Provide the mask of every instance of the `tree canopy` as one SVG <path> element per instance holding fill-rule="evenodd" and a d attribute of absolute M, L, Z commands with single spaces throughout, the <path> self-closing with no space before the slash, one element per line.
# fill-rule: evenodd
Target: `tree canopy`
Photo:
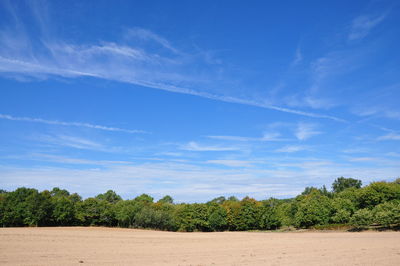
<path fill-rule="evenodd" d="M 74 225 L 97 226 L 114 226 L 175 231 L 212 231 L 273 230 L 285 226 L 293 226 L 297 228 L 306 228 L 318 226 L 328 226 L 332 224 L 345 224 L 360 227 L 374 225 L 387 227 L 400 225 L 400 184 L 397 180 L 393 182 L 374 182 L 362 188 L 360 180 L 349 178 L 339 177 L 332 183 L 332 191 L 328 191 L 324 185 L 322 188 L 308 187 L 298 196 L 288 199 L 280 199 L 270 198 L 261 202 L 247 196 L 240 200 L 233 196 L 228 197 L 220 196 L 206 203 L 183 203 L 175 204 L 171 196 L 167 195 L 156 201 L 149 194 L 142 194 L 132 199 L 124 200 L 113 190 L 109 190 L 94 197 L 83 199 L 76 193 L 72 194 L 64 189 L 54 188 L 50 191 L 45 190 L 41 192 L 32 188 L 19 188 L 13 191 L 0 190 L 0 226 L 70 226 Z"/>

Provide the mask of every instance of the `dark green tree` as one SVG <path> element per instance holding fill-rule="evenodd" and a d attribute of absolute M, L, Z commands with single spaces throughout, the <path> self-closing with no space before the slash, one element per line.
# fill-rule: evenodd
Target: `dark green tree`
<path fill-rule="evenodd" d="M 70 196 L 70 194 L 67 190 L 58 188 L 59 187 L 54 187 L 50 192 L 51 196 L 54 197 L 58 197 L 62 196 L 66 197 Z"/>
<path fill-rule="evenodd" d="M 173 204 L 173 198 L 171 196 L 167 195 L 165 196 L 158 201 L 160 203 L 164 203 Z"/>
<path fill-rule="evenodd" d="M 374 219 L 372 211 L 369 209 L 366 208 L 364 209 L 357 210 L 351 218 L 350 221 L 351 224 L 357 227 L 363 227 L 368 226 L 372 224 Z"/>
<path fill-rule="evenodd" d="M 52 216 L 53 221 L 55 225 L 73 225 L 75 221 L 75 205 L 73 201 L 68 197 L 62 196 L 58 196 L 52 198 L 53 209 Z"/>
<path fill-rule="evenodd" d="M 220 204 L 213 202 L 208 204 L 208 209 L 209 213 L 208 216 L 208 223 L 211 231 L 223 231 L 227 229 L 227 213 L 225 208 L 223 208 Z"/>
<path fill-rule="evenodd" d="M 102 194 L 97 195 L 96 198 L 100 200 L 104 200 L 108 202 L 113 204 L 117 203 L 117 202 L 122 200 L 122 199 L 116 192 L 112 190 L 108 190 L 108 191 Z"/>
<path fill-rule="evenodd" d="M 302 228 L 307 228 L 316 225 L 321 225 L 328 224 L 332 213 L 332 208 L 330 200 L 327 196 L 322 195 L 322 193 L 318 190 L 313 190 L 310 194 L 303 196 L 299 196 L 297 203 L 297 211 L 295 215 L 295 226 Z"/>
<path fill-rule="evenodd" d="M 222 204 L 226 201 L 226 198 L 224 196 L 220 196 L 220 197 L 215 198 L 210 201 L 209 203 L 213 203 Z"/>
<path fill-rule="evenodd" d="M 357 188 L 357 189 L 361 188 L 362 184 L 362 181 L 360 180 L 355 179 L 351 178 L 339 177 L 333 182 L 332 187 L 334 193 L 337 193 L 349 188 Z"/>
<path fill-rule="evenodd" d="M 260 213 L 259 228 L 262 229 L 267 230 L 276 229 L 280 227 L 281 226 L 281 222 L 278 215 L 278 210 L 277 208 L 280 202 L 276 199 L 271 198 L 263 202 L 262 207 L 261 206 Z"/>
<path fill-rule="evenodd" d="M 396 226 L 400 225 L 400 201 L 398 200 L 394 200 L 396 201 L 391 201 L 385 202 L 376 206 L 373 210 L 374 223 L 388 227 L 394 225 L 392 226 Z"/>
<path fill-rule="evenodd" d="M 369 185 L 357 191 L 357 197 L 359 208 L 369 208 L 371 209 L 375 206 L 384 202 L 394 200 L 400 200 L 400 185 L 395 183 L 383 182 L 374 182 Z"/>

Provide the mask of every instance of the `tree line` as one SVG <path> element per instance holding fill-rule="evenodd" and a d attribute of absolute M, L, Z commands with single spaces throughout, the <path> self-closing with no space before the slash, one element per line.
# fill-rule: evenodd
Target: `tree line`
<path fill-rule="evenodd" d="M 56 188 L 40 192 L 36 189 L 22 187 L 10 192 L 0 189 L 0 225 L 4 227 L 17 226 L 113 226 L 135 228 L 145 228 L 161 230 L 190 232 L 197 231 L 219 231 L 272 230 L 284 227 L 307 228 L 313 227 L 320 228 L 336 225 L 348 225 L 356 227 L 365 227 L 373 225 L 387 227 L 400 226 L 400 178 L 393 182 L 375 182 L 363 187 L 361 181 L 356 179 L 340 177 L 335 180 L 332 185 L 332 190 L 328 191 L 325 186 L 321 188 L 308 187 L 298 196 L 288 199 L 279 199 L 271 198 L 259 201 L 249 197 L 240 200 L 233 196 L 228 198 L 218 197 L 206 203 L 183 203 L 175 204 L 170 196 L 166 196 L 155 202 L 151 196 L 144 194 L 129 200 L 124 200 L 112 190 L 84 200 L 76 193 L 70 194 L 67 190 Z"/>

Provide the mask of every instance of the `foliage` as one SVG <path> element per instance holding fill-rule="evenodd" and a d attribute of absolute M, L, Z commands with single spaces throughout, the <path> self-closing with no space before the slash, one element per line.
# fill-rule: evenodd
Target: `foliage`
<path fill-rule="evenodd" d="M 351 218 L 350 223 L 355 226 L 360 227 L 368 226 L 372 224 L 373 222 L 373 215 L 372 211 L 366 208 L 365 209 L 361 209 L 355 212 L 353 216 Z"/>
<path fill-rule="evenodd" d="M 171 196 L 167 195 L 165 196 L 158 201 L 160 203 L 166 203 L 173 204 L 173 198 Z"/>
<path fill-rule="evenodd" d="M 373 210 L 374 222 L 381 225 L 388 227 L 392 225 L 400 225 L 400 201 L 390 201 L 386 202 L 376 206 Z"/>
<path fill-rule="evenodd" d="M 297 211 L 295 215 L 295 226 L 302 228 L 307 228 L 311 226 L 327 224 L 331 216 L 332 210 L 330 199 L 326 196 L 322 195 L 320 191 L 316 190 L 305 196 L 299 196 L 298 206 Z"/>
<path fill-rule="evenodd" d="M 343 197 L 337 197 L 332 200 L 333 215 L 330 220 L 334 223 L 339 224 L 345 224 L 349 222 L 351 217 L 355 211 L 356 209 L 355 203 L 350 200 L 350 199 Z"/>
<path fill-rule="evenodd" d="M 59 225 L 65 226 L 66 225 L 71 225 L 74 223 L 75 219 L 75 205 L 73 201 L 68 197 L 63 196 L 59 196 L 57 197 L 53 197 L 52 200 L 53 207 L 52 218 L 54 222 L 54 224 Z"/>
<path fill-rule="evenodd" d="M 69 226 L 74 225 L 97 226 L 114 226 L 190 232 L 197 231 L 216 231 L 271 230 L 278 229 L 283 226 L 290 228 L 339 228 L 352 225 L 356 227 L 377 226 L 391 227 L 400 225 L 400 182 L 374 182 L 360 189 L 361 181 L 354 179 L 341 177 L 336 179 L 332 186 L 333 192 L 328 191 L 324 185 L 322 188 L 308 187 L 297 197 L 289 199 L 271 199 L 260 201 L 247 197 L 240 200 L 233 196 L 227 198 L 223 196 L 215 198 L 207 203 L 179 204 L 174 204 L 172 197 L 167 195 L 156 202 L 150 195 L 143 194 L 133 199 L 124 200 L 115 192 L 111 190 L 93 197 L 84 200 L 76 193 L 71 194 L 65 189 L 56 188 L 40 192 L 35 189 L 22 187 L 10 192 L 0 189 L 0 226 Z"/>
<path fill-rule="evenodd" d="M 281 225 L 281 220 L 279 219 L 277 207 L 279 205 L 279 201 L 275 199 L 271 198 L 271 199 L 264 201 L 260 211 L 259 228 L 265 230 L 271 230 L 279 228 Z"/>
<path fill-rule="evenodd" d="M 51 195 L 46 191 L 40 193 L 35 189 L 26 188 L 22 187 L 15 190 L 14 192 L 2 193 L 0 202 L 1 206 L 0 209 L 2 212 L 0 216 L 3 226 L 37 226 L 49 224 L 49 218 L 52 212 L 50 199 Z"/>
<path fill-rule="evenodd" d="M 370 185 L 359 190 L 357 194 L 359 208 L 369 208 L 371 209 L 377 205 L 383 203 L 387 201 L 396 200 L 400 200 L 400 185 L 395 183 L 381 182 L 375 182 L 370 184 Z"/>
<path fill-rule="evenodd" d="M 360 180 L 355 179 L 351 178 L 339 177 L 333 182 L 332 187 L 334 193 L 338 193 L 344 191 L 345 189 L 352 188 L 357 188 L 355 189 L 361 188 L 362 184 L 362 181 Z"/>
<path fill-rule="evenodd" d="M 100 200 L 104 200 L 108 202 L 113 204 L 117 203 L 117 202 L 122 200 L 122 198 L 112 190 L 108 190 L 106 193 L 100 194 L 95 197 Z"/>

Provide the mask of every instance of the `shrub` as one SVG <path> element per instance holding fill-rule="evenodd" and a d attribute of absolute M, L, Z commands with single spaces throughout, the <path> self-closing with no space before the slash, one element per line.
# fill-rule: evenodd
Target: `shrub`
<path fill-rule="evenodd" d="M 357 227 L 362 227 L 371 225 L 373 222 L 373 215 L 372 211 L 366 208 L 365 209 L 361 209 L 355 212 L 350 221 L 351 224 Z"/>

